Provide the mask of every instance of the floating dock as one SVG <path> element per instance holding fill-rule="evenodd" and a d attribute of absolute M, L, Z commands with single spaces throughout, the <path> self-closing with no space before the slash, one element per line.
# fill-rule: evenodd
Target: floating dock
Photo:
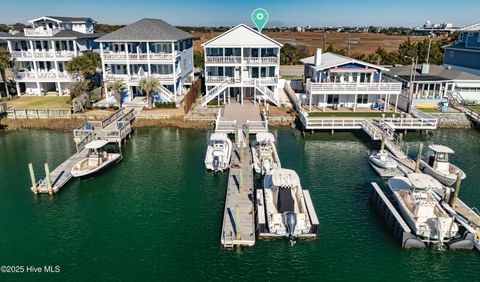
<path fill-rule="evenodd" d="M 120 147 L 122 143 L 131 135 L 131 122 L 135 117 L 136 113 L 134 109 L 128 109 L 124 108 L 117 111 L 101 121 L 88 121 L 78 128 L 74 130 L 74 140 L 76 144 L 77 152 L 71 156 L 52 171 L 50 172 L 48 164 L 45 164 L 45 178 L 36 182 L 32 165 L 30 163 L 29 167 L 32 184 L 31 189 L 34 194 L 55 194 L 72 179 L 71 170 L 75 164 L 87 156 L 89 150 L 84 148 L 86 144 L 93 140 L 102 139 L 112 143 L 118 143 Z"/>
<path fill-rule="evenodd" d="M 227 248 L 232 248 L 235 246 L 253 246 L 255 242 L 254 198 L 253 170 L 251 165 L 252 161 L 250 148 L 242 142 L 237 142 L 241 144 L 233 146 L 228 182 L 224 212 L 221 237 L 221 245 Z M 244 146 L 243 149 L 239 146 Z"/>
<path fill-rule="evenodd" d="M 395 208 L 387 197 L 380 188 L 377 183 L 371 183 L 373 188 L 372 193 L 370 199 L 371 202 L 378 211 L 387 224 L 393 231 L 395 237 L 401 244 L 402 248 L 424 248 L 425 244 L 413 234 L 410 228 Z"/>

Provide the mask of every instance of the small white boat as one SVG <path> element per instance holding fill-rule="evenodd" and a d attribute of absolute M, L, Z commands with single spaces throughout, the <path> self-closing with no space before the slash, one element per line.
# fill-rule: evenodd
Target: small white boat
<path fill-rule="evenodd" d="M 112 166 L 117 163 L 122 159 L 122 155 L 119 153 L 112 153 L 102 149 L 109 142 L 105 140 L 94 140 L 85 145 L 85 148 L 89 149 L 87 156 L 74 165 L 71 171 L 72 176 L 78 178 L 83 179 L 87 179 L 93 177 L 97 175 L 106 169 Z"/>
<path fill-rule="evenodd" d="M 376 154 L 369 156 L 369 161 L 371 165 L 386 169 L 393 169 L 397 168 L 398 164 L 396 160 L 389 156 L 387 152 L 383 150 L 379 150 Z"/>
<path fill-rule="evenodd" d="M 264 197 L 267 223 L 269 232 L 275 234 L 289 237 L 292 240 L 300 235 L 310 233 L 312 226 L 309 214 L 307 209 L 303 192 L 298 175 L 294 170 L 280 168 L 272 170 L 270 174 L 265 175 L 264 180 Z"/>
<path fill-rule="evenodd" d="M 280 168 L 281 166 L 275 144 L 275 139 L 272 133 L 265 132 L 261 132 L 256 134 L 256 141 L 253 141 L 251 147 L 252 151 L 253 165 L 255 172 L 264 175 L 269 173 L 273 169 Z"/>
<path fill-rule="evenodd" d="M 445 185 L 452 186 L 455 182 L 457 178 L 459 174 L 462 180 L 466 177 L 465 173 L 455 165 L 449 163 L 449 154 L 453 154 L 455 152 L 453 150 L 445 146 L 439 145 L 430 145 L 427 150 L 422 156 L 422 160 L 420 162 L 420 168 L 423 172 L 432 176 Z"/>
<path fill-rule="evenodd" d="M 429 175 L 417 173 L 413 173 L 405 177 L 394 177 L 388 180 L 388 184 L 398 205 L 400 212 L 414 234 L 418 236 L 423 241 L 429 243 L 436 243 L 441 244 L 448 242 L 456 236 L 459 230 L 458 226 L 453 219 L 441 206 L 432 194 L 434 189 L 444 189 L 443 185 Z"/>
<path fill-rule="evenodd" d="M 204 162 L 207 169 L 215 172 L 224 170 L 228 168 L 230 163 L 231 156 L 232 150 L 232 142 L 228 137 L 226 133 L 212 133 L 209 140 L 206 154 Z"/>

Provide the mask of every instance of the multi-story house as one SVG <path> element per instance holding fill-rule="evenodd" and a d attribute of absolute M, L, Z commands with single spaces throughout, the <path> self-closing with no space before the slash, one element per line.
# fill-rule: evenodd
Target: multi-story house
<path fill-rule="evenodd" d="M 280 53 L 281 44 L 265 35 L 260 33 L 244 24 L 240 24 L 226 32 L 210 40 L 203 44 L 205 57 L 205 74 L 206 94 L 202 100 L 202 106 L 215 99 L 225 102 L 230 100 L 230 96 L 242 103 L 244 99 L 248 99 L 268 101 L 278 106 L 279 104 L 277 84 L 278 86 Z"/>
<path fill-rule="evenodd" d="M 383 67 L 347 57 L 331 53 L 322 53 L 322 49 L 317 49 L 314 56 L 300 60 L 304 65 L 304 78 L 306 95 L 302 99 L 304 104 L 308 104 L 309 111 L 312 111 L 312 106 L 316 109 L 325 111 L 327 107 L 336 109 L 340 107 L 344 107 L 355 111 L 359 108 L 368 108 L 383 103 L 377 103 L 381 100 L 386 105 L 395 104 L 402 89 L 402 84 L 382 75 L 389 70 Z"/>
<path fill-rule="evenodd" d="M 443 63 L 445 67 L 450 67 L 475 74 L 480 76 L 480 23 L 463 29 L 459 34 L 457 43 L 444 47 L 444 58 Z"/>
<path fill-rule="evenodd" d="M 14 75 L 18 94 L 22 93 L 39 95 L 49 91 L 55 91 L 60 95 L 68 94 L 68 85 L 77 79 L 71 76 L 65 71 L 67 62 L 74 57 L 98 48 L 98 44 L 93 41 L 100 36 L 95 30 L 95 22 L 92 18 L 44 16 L 30 21 L 31 27 L 25 29 L 21 32 L 14 32 L 4 36 L 3 39 L 7 41 L 8 49 L 11 53 L 14 60 Z"/>
<path fill-rule="evenodd" d="M 142 78 L 149 76 L 157 78 L 162 84 L 160 93 L 155 93 L 154 99 L 164 101 L 171 101 L 180 102 L 187 88 L 193 81 L 193 35 L 183 31 L 159 19 L 145 18 L 101 37 L 96 40 L 100 45 L 104 81 L 106 85 L 112 80 L 123 80 L 128 89 L 123 98 L 124 101 L 131 101 L 136 96 L 146 95 L 139 90 L 138 85 Z M 107 99 L 112 96 L 109 92 Z"/>

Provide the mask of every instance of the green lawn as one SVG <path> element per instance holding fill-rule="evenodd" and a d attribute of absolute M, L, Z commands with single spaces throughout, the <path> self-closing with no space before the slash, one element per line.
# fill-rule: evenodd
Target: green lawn
<path fill-rule="evenodd" d="M 435 108 L 421 108 L 419 109 L 418 110 L 425 113 L 441 113 L 441 111 L 439 109 Z"/>
<path fill-rule="evenodd" d="M 300 76 L 296 75 L 282 75 L 281 78 L 287 80 L 291 80 L 300 79 L 302 78 L 301 74 Z"/>
<path fill-rule="evenodd" d="M 467 107 L 477 112 L 478 113 L 480 113 L 480 105 L 470 105 Z"/>
<path fill-rule="evenodd" d="M 310 114 L 309 112 L 309 117 L 382 117 L 383 112 L 311 112 Z M 385 113 L 385 117 L 392 117 L 392 113 Z M 400 114 L 396 114 L 396 116 L 400 116 Z"/>
<path fill-rule="evenodd" d="M 41 96 L 39 97 L 22 97 L 12 100 L 7 101 L 7 107 L 18 110 L 33 109 L 71 109 L 70 100 L 70 96 Z"/>

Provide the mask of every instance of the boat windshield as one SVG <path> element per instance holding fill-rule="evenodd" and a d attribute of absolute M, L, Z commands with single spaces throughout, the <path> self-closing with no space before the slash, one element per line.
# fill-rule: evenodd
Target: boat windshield
<path fill-rule="evenodd" d="M 440 162 L 448 162 L 448 154 L 444 153 L 437 153 L 436 160 Z"/>

